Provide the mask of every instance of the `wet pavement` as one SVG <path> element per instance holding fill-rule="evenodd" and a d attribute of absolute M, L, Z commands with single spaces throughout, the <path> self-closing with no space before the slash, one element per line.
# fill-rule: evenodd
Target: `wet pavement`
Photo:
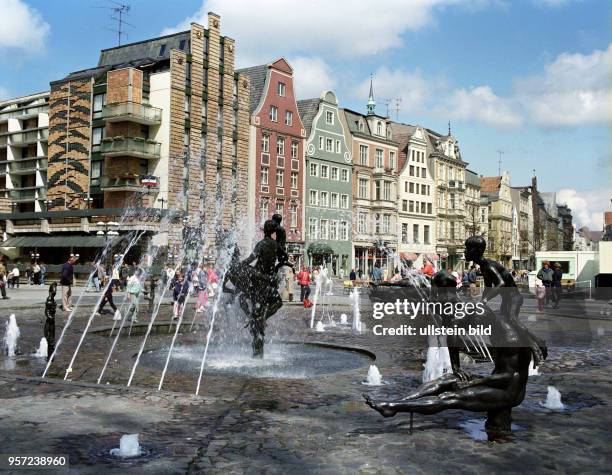
<path fill-rule="evenodd" d="M 176 327 L 168 327 L 170 307 L 164 304 L 146 346 L 145 354 L 128 389 L 126 385 L 149 318 L 144 304 L 131 336 L 121 336 L 100 384 L 96 384 L 110 348 L 111 314 L 95 318 L 66 381 L 62 380 L 93 307 L 79 309 L 46 379 L 40 379 L 45 362 L 32 356 L 42 335 L 43 312 L 27 308 L 1 308 L 0 321 L 2 328 L 9 314 L 15 313 L 22 333 L 17 357 L 0 356 L 0 430 L 3 454 L 68 454 L 72 472 L 86 474 L 173 473 L 384 473 L 608 473 L 611 462 L 610 411 L 612 374 L 610 370 L 612 321 L 604 318 L 593 320 L 532 313 L 528 305 L 522 317 L 527 325 L 548 340 L 550 357 L 539 369 L 541 375 L 530 378 L 524 403 L 513 410 L 514 433 L 505 442 L 487 442 L 482 429 L 485 415 L 455 410 L 432 416 L 415 415 L 412 430 L 408 414 L 385 419 L 362 403 L 362 392 L 376 397 L 401 396 L 419 384 L 427 345 L 424 340 L 404 337 L 376 337 L 371 332 L 374 322 L 364 296 L 361 311 L 366 330 L 358 335 L 345 326 L 328 327 L 321 333 L 309 330 L 310 311 L 290 304 L 270 320 L 267 334 L 269 367 L 264 372 L 245 370 L 242 355 L 221 351 L 221 342 L 234 349 L 248 346 L 248 333 L 242 320 L 230 312 L 218 315 L 211 340 L 211 358 L 205 367 L 199 395 L 194 397 L 210 316 L 197 315 L 192 332 L 188 331 L 194 312 L 189 307 L 177 339 L 177 358 L 172 361 L 161 391 L 157 390 L 167 349 Z M 139 433 L 144 455 L 134 459 L 119 460 L 109 455 L 123 434 Z M 542 406 L 549 384 L 559 389 L 567 409 L 553 412 Z M 362 384 L 370 362 L 378 365 L 385 384 L 376 388 Z M 337 298 L 333 312 L 338 322 L 340 313 L 351 315 L 348 299 Z M 466 362 L 468 371 L 485 374 L 491 371 L 490 362 Z M 66 315 L 58 310 L 58 338 Z"/>

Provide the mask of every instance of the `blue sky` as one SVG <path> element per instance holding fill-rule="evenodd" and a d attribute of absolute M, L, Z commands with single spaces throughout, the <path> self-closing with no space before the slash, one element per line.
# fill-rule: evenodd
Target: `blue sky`
<path fill-rule="evenodd" d="M 364 111 L 369 77 L 373 73 L 378 112 L 385 113 L 384 99 L 401 98 L 400 120 L 446 132 L 448 120 L 471 169 L 483 175 L 498 174 L 498 150 L 504 150 L 502 168 L 510 172 L 512 185 L 527 184 L 535 168 L 541 190 L 558 191 L 559 199 L 571 205 L 577 222 L 599 228 L 602 211 L 609 207 L 612 190 L 612 160 L 610 127 L 612 120 L 612 2 L 601 0 L 394 0 L 361 1 L 213 0 L 164 1 L 124 0 L 131 5 L 127 42 L 137 41 L 183 28 L 192 20 L 204 22 L 209 9 L 221 15 L 222 32 L 236 39 L 239 66 L 262 64 L 284 55 L 295 67 L 297 90 L 301 98 L 317 96 L 323 88 L 335 89 L 343 106 Z M 117 45 L 109 9 L 111 0 L 0 0 L 0 97 L 10 97 L 48 89 L 48 81 L 96 64 L 99 49 Z"/>

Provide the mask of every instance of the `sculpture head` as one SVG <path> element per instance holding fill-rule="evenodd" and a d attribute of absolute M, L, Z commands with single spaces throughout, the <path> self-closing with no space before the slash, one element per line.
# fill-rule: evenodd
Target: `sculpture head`
<path fill-rule="evenodd" d="M 468 238 L 465 242 L 465 253 L 464 253 L 466 261 L 479 262 L 482 258 L 486 249 L 486 243 L 485 239 L 481 236 L 476 235 Z"/>
<path fill-rule="evenodd" d="M 274 214 L 273 214 L 271 219 L 277 224 L 280 225 L 282 221 L 282 215 L 276 213 Z"/>
<path fill-rule="evenodd" d="M 57 284 L 56 282 L 52 282 L 49 287 L 49 296 L 54 299 L 57 291 Z"/>
<path fill-rule="evenodd" d="M 263 229 L 265 238 L 266 237 L 271 237 L 271 235 L 275 232 L 277 227 L 277 223 L 275 221 L 271 220 L 266 220 Z"/>

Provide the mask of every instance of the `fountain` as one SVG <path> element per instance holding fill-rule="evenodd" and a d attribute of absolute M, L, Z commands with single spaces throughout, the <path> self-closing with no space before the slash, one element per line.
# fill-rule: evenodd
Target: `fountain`
<path fill-rule="evenodd" d="M 376 365 L 370 365 L 368 371 L 366 380 L 362 383 L 365 385 L 372 386 L 378 386 L 382 385 L 382 377 Z"/>
<path fill-rule="evenodd" d="M 114 448 L 110 450 L 110 455 L 122 458 L 126 458 L 137 457 L 141 455 L 141 450 L 139 442 L 139 434 L 127 434 L 120 437 L 120 444 L 119 448 Z"/>
<path fill-rule="evenodd" d="M 316 322 L 315 329 L 316 332 L 324 332 L 325 330 L 323 322 L 319 320 L 319 321 Z"/>
<path fill-rule="evenodd" d="M 350 296 L 352 304 L 353 314 L 352 327 L 353 331 L 361 332 L 362 328 L 359 305 L 359 291 L 357 287 L 354 287 L 352 292 Z"/>
<path fill-rule="evenodd" d="M 547 386 L 547 395 L 546 400 L 543 404 L 543 406 L 549 409 L 554 410 L 563 410 L 565 407 L 561 400 L 561 395 L 560 391 L 553 386 Z"/>
<path fill-rule="evenodd" d="M 340 316 L 340 324 L 343 325 L 347 325 L 348 323 L 348 317 L 346 313 L 342 313 Z"/>
<path fill-rule="evenodd" d="M 4 342 L 5 353 L 10 357 L 15 356 L 17 349 L 17 345 L 20 334 L 19 328 L 17 324 L 15 315 L 11 314 L 8 321 L 6 322 Z"/>
<path fill-rule="evenodd" d="M 47 341 L 45 337 L 42 337 L 38 348 L 35 353 L 34 356 L 41 358 L 46 358 L 48 355 L 48 346 Z"/>
<path fill-rule="evenodd" d="M 540 368 L 535 366 L 535 362 L 532 360 L 531 364 L 529 367 L 529 371 L 528 376 L 539 376 L 540 374 L 538 368 Z"/>
<path fill-rule="evenodd" d="M 422 377 L 422 382 L 425 383 L 439 378 L 447 373 L 452 372 L 452 368 L 450 358 L 450 354 L 445 342 L 441 343 L 441 337 L 428 336 L 429 344 L 426 361 Z"/>

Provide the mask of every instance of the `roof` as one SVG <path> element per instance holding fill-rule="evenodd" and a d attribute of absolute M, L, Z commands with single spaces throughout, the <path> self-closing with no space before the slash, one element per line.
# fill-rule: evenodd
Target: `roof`
<path fill-rule="evenodd" d="M 474 187 L 479 188 L 481 187 L 479 175 L 475 172 L 472 171 L 466 168 L 465 173 L 465 178 L 466 184 L 467 184 Z"/>
<path fill-rule="evenodd" d="M 393 133 L 393 139 L 398 142 L 399 156 L 398 162 L 399 170 L 403 170 L 405 163 L 407 159 L 407 147 L 409 142 L 411 138 L 414 134 L 417 128 L 417 126 L 395 122 L 392 123 Z"/>
<path fill-rule="evenodd" d="M 237 73 L 247 76 L 250 81 L 250 105 L 249 110 L 252 115 L 259 104 L 264 91 L 265 83 L 269 67 L 267 64 L 236 70 Z"/>
<path fill-rule="evenodd" d="M 306 130 L 306 137 L 310 136 L 313 121 L 318 111 L 321 99 L 318 98 L 314 99 L 309 99 L 301 100 L 297 101 L 298 111 L 303 124 Z"/>
<path fill-rule="evenodd" d="M 481 193 L 491 193 L 498 192 L 500 188 L 502 177 L 500 176 L 495 176 L 493 177 L 480 177 L 480 181 Z"/>
<path fill-rule="evenodd" d="M 190 31 L 184 31 L 169 35 L 101 50 L 98 66 L 108 66 L 133 62 L 131 61 L 146 59 L 156 61 L 170 58 L 170 50 L 175 49 L 180 50 L 181 42 L 183 42 L 183 51 L 187 54 L 189 51 Z"/>
<path fill-rule="evenodd" d="M 611 224 L 612 224 L 612 211 L 606 211 L 604 214 L 604 225 L 607 226 Z"/>
<path fill-rule="evenodd" d="M 106 240 L 104 236 L 93 236 L 87 235 L 75 236 L 63 235 L 61 236 L 20 236 L 12 237 L 3 242 L 0 242 L 0 247 L 36 247 L 41 248 L 56 247 L 63 248 L 67 247 L 82 248 L 103 248 L 106 244 Z"/>

